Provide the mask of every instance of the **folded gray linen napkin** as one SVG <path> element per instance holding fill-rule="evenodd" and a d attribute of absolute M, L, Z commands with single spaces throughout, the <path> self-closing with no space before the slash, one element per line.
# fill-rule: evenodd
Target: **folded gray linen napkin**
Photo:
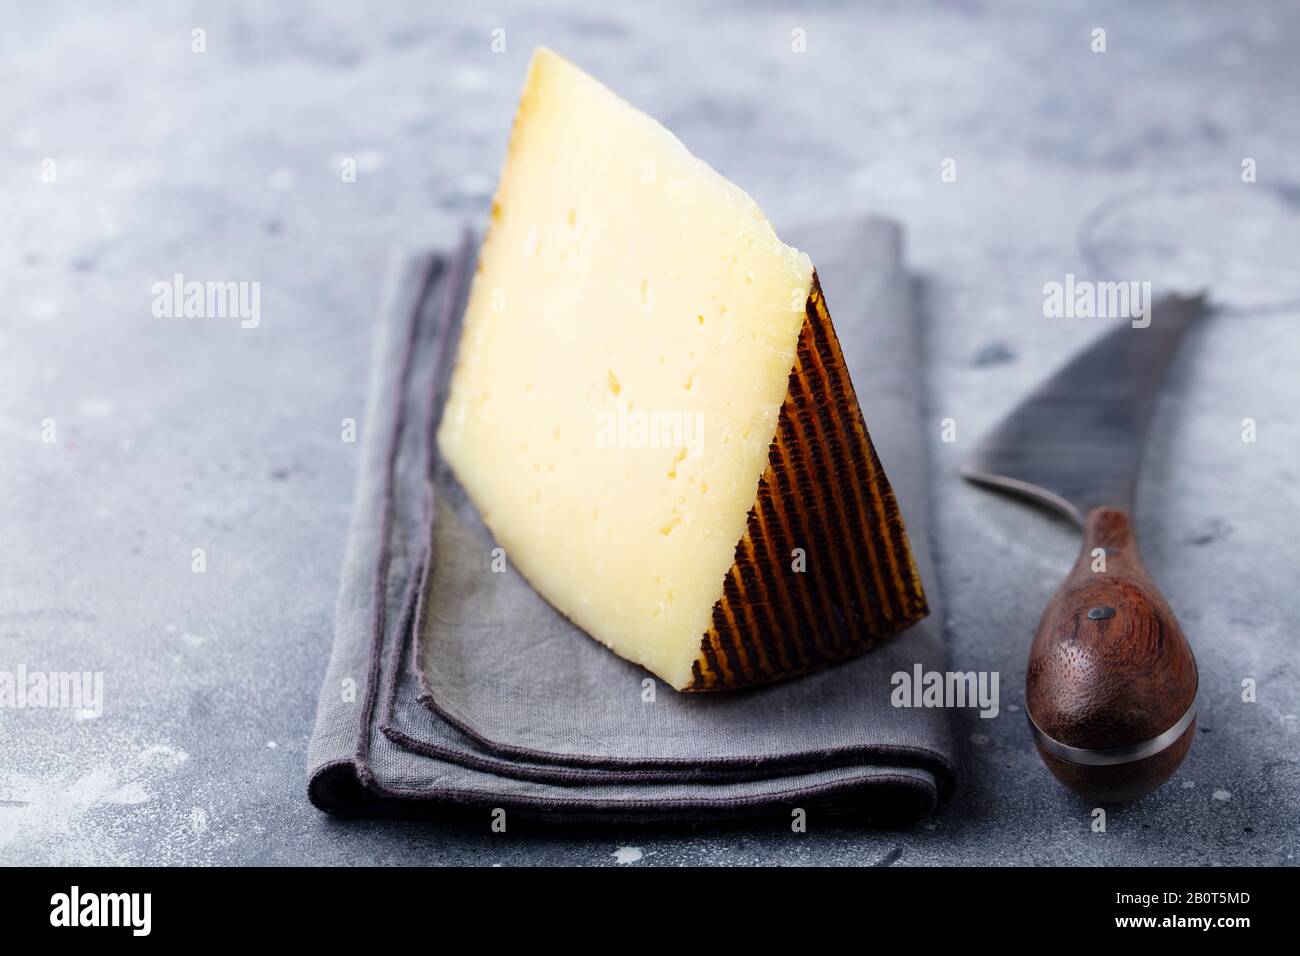
<path fill-rule="evenodd" d="M 892 674 L 942 668 L 941 607 L 929 555 L 916 319 L 897 226 L 877 219 L 854 218 L 793 231 L 786 238 L 813 258 L 875 446 L 897 495 L 931 607 L 930 617 L 868 655 L 783 683 L 735 692 L 679 694 L 591 640 L 550 606 L 515 570 L 490 571 L 493 541 L 450 471 L 438 461 L 434 438 L 476 250 L 468 238 L 458 253 L 399 256 L 390 275 L 379 324 L 356 504 L 344 564 L 333 647 L 308 753 L 309 797 L 321 809 L 340 815 L 447 812 L 452 808 L 500 808 L 526 817 L 572 821 L 682 821 L 789 812 L 796 807 L 875 821 L 909 820 L 929 812 L 953 787 L 952 743 L 945 711 L 891 706 Z"/>

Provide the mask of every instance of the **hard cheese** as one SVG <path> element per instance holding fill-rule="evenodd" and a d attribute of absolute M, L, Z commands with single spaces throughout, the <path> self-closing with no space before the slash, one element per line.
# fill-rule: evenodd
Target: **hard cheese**
<path fill-rule="evenodd" d="M 438 434 L 438 446 L 510 561 L 553 606 L 619 655 L 643 665 L 680 691 L 732 688 L 798 675 L 862 652 L 924 616 L 926 603 L 891 489 L 871 445 L 812 264 L 806 255 L 782 243 L 753 200 L 689 152 L 673 135 L 564 59 L 543 48 L 533 56 L 467 307 L 456 363 Z"/>

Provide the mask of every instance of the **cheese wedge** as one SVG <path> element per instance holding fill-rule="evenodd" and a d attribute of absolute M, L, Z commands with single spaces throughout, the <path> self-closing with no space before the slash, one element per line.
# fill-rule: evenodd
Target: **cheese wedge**
<path fill-rule="evenodd" d="M 781 242 L 753 199 L 690 153 L 672 134 L 560 56 L 540 48 L 531 62 L 470 295 L 448 398 L 437 435 L 438 447 L 509 560 L 555 608 L 616 653 L 645 667 L 679 690 L 714 690 L 763 683 L 814 670 L 869 649 L 926 615 L 925 598 L 892 492 L 874 451 L 809 257 Z"/>

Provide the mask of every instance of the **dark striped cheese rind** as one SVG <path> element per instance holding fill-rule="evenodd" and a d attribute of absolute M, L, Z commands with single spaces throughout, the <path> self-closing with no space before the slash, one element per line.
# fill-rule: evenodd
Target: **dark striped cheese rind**
<path fill-rule="evenodd" d="M 767 683 L 809 673 L 871 650 L 925 617 L 929 609 L 895 496 L 872 444 L 815 272 L 789 384 L 747 525 L 701 645 L 686 691 L 716 691 Z M 799 551 L 804 555 L 804 570 L 796 570 Z"/>

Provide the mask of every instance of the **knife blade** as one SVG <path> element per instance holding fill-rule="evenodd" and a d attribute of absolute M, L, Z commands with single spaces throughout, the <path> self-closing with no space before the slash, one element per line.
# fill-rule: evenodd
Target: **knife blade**
<path fill-rule="evenodd" d="M 1169 778 L 1187 753 L 1195 729 L 1198 676 L 1194 656 L 1170 607 L 1141 561 L 1132 516 L 1144 440 L 1165 370 L 1187 325 L 1205 308 L 1204 296 L 1167 295 L 1153 303 L 1145 328 L 1126 321 L 1098 339 L 1048 379 L 979 442 L 962 469 L 963 477 L 1048 505 L 1078 523 L 1084 530 L 1083 546 L 1072 570 L 1049 602 L 1032 641 L 1026 676 L 1026 715 L 1036 747 L 1052 774 L 1074 791 L 1098 802 L 1126 802 L 1154 790 Z"/>
<path fill-rule="evenodd" d="M 1204 308 L 1204 295 L 1188 297 L 1169 295 L 1152 304 L 1149 326 L 1136 327 L 1127 319 L 1092 344 L 1042 384 L 977 445 L 961 470 L 967 479 L 1033 498 L 1058 510 L 1080 525 L 1092 509 L 1107 504 L 1132 512 L 1144 440 L 1166 367 L 1187 325 Z"/>

